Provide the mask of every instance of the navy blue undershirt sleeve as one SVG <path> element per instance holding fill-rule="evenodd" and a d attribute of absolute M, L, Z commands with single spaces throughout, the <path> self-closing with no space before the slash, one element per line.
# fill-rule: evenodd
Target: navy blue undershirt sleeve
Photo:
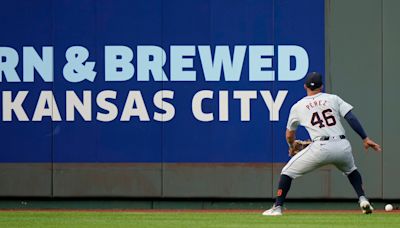
<path fill-rule="evenodd" d="M 361 124 L 356 117 L 350 110 L 344 117 L 354 131 L 363 139 L 367 138 L 367 136 Z"/>

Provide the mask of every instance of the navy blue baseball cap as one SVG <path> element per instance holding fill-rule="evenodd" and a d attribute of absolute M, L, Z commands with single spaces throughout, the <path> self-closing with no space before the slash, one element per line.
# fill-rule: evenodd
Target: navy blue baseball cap
<path fill-rule="evenodd" d="M 320 73 L 316 72 L 311 72 L 307 74 L 305 82 L 306 87 L 312 90 L 314 90 L 321 87 L 323 85 L 322 80 L 322 75 Z"/>

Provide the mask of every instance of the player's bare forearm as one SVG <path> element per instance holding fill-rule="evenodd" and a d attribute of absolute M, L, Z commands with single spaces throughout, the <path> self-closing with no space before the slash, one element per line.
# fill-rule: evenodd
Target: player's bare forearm
<path fill-rule="evenodd" d="M 288 153 L 289 151 L 289 156 L 291 157 L 295 155 L 295 145 L 294 147 L 295 139 L 295 131 L 292 131 L 288 129 L 286 131 L 286 140 L 288 144 L 289 148 Z"/>
<path fill-rule="evenodd" d="M 286 132 L 286 140 L 289 146 L 290 149 L 292 147 L 296 137 L 295 136 L 295 131 L 294 131 L 287 129 Z"/>
<path fill-rule="evenodd" d="M 374 149 L 375 151 L 379 152 L 383 151 L 382 150 L 380 145 L 376 143 L 372 140 L 370 138 L 366 137 L 363 141 L 363 143 L 365 150 L 369 150 L 367 149 L 370 148 L 370 147 Z"/>

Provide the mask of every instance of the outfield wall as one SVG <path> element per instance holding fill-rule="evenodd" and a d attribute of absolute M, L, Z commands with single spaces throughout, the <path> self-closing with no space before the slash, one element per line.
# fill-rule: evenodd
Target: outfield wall
<path fill-rule="evenodd" d="M 280 170 L 287 160 L 284 132 L 287 115 L 292 104 L 303 95 L 302 80 L 298 78 L 305 63 L 301 48 L 307 53 L 307 69 L 325 72 L 326 90 L 337 94 L 355 106 L 354 112 L 361 120 L 370 136 L 383 145 L 384 153 L 363 152 L 360 138 L 346 126 L 347 134 L 351 141 L 357 164 L 365 179 L 364 185 L 369 196 L 375 198 L 399 198 L 400 187 L 393 176 L 396 163 L 399 157 L 393 147 L 396 115 L 389 111 L 397 110 L 394 95 L 396 79 L 395 61 L 399 32 L 396 28 L 398 1 L 326 1 L 316 0 L 299 3 L 293 0 L 279 1 L 158 1 L 140 2 L 117 1 L 110 3 L 103 1 L 44 1 L 37 5 L 27 1 L 6 4 L 1 8 L 4 36 L 0 37 L 0 46 L 15 49 L 21 61 L 15 69 L 22 81 L 29 71 L 23 69 L 23 47 L 33 46 L 37 50 L 50 46 L 54 48 L 53 80 L 44 76 L 47 68 L 34 72 L 35 81 L 13 82 L 10 75 L 1 82 L 1 91 L 11 91 L 14 95 L 19 91 L 29 91 L 24 106 L 29 121 L 15 121 L 22 116 L 12 115 L 13 121 L 1 121 L 0 132 L 3 144 L 0 154 L 0 196 L 89 197 L 162 197 L 273 198 Z M 345 177 L 332 167 L 325 167 L 295 181 L 289 198 L 353 198 L 354 194 Z M 241 74 L 235 67 L 230 71 L 213 73 L 205 64 L 207 46 L 213 51 L 227 45 L 239 64 L 241 49 L 245 48 Z M 89 62 L 95 62 L 96 80 L 90 81 L 90 71 L 79 77 L 66 68 L 67 51 L 70 46 L 84 46 L 89 52 Z M 68 112 L 66 104 L 74 98 L 66 96 L 67 90 L 76 92 L 79 99 L 84 100 L 83 91 L 91 91 L 93 107 L 91 114 L 83 116 L 76 111 Z M 134 78 L 122 80 L 123 74 L 115 73 L 129 71 L 127 64 L 118 66 L 118 59 L 129 58 L 129 50 L 123 49 L 114 60 L 106 49 L 113 46 L 126 46 L 133 52 Z M 118 113 L 114 119 L 109 115 L 99 119 L 99 113 L 105 113 L 105 105 L 101 106 L 95 96 L 106 90 L 116 91 L 115 107 Z M 51 91 L 55 97 L 36 115 L 44 117 L 39 121 L 33 121 L 42 91 Z M 185 56 L 194 56 L 193 66 L 184 61 L 172 63 L 179 50 Z M 270 107 L 264 98 L 269 95 L 274 101 L 281 95 L 283 100 L 282 105 Z M 241 97 L 254 96 L 247 113 Z M 124 111 L 131 90 L 142 92 L 132 94 L 131 110 Z M 203 91 L 203 100 L 196 106 L 193 101 L 198 91 Z M 261 50 L 268 53 L 272 46 L 273 52 L 258 59 L 255 53 Z M 149 64 L 159 65 L 164 71 L 150 71 Z M 285 61 L 284 47 L 294 47 Z M 43 114 L 51 103 L 50 117 Z M 59 108 L 60 120 L 54 108 L 54 102 Z M 153 62 L 145 61 L 151 51 Z M 113 94 L 107 93 L 108 101 L 113 100 Z M 106 69 L 110 65 L 123 70 Z M 194 80 L 189 68 L 198 76 Z M 199 46 L 205 46 L 202 57 Z M 159 49 L 146 49 L 151 44 Z M 193 51 L 183 46 L 195 46 Z M 38 54 L 44 56 L 44 48 Z M 299 136 L 306 137 L 303 130 Z M 262 44 L 265 49 L 257 49 Z M 159 100 L 154 96 L 159 92 Z M 239 91 L 251 91 L 244 94 Z"/>

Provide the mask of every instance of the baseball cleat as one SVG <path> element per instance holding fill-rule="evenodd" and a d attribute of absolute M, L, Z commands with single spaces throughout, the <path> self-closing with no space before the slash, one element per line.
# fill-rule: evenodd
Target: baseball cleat
<path fill-rule="evenodd" d="M 273 205 L 274 206 L 270 209 L 263 212 L 262 215 L 269 216 L 280 216 L 284 213 L 282 213 L 282 208 L 281 206 L 277 206 Z"/>
<path fill-rule="evenodd" d="M 373 211 L 374 210 L 369 201 L 364 197 L 360 197 L 360 201 L 359 202 L 361 210 L 362 210 L 363 214 L 371 214 Z"/>

